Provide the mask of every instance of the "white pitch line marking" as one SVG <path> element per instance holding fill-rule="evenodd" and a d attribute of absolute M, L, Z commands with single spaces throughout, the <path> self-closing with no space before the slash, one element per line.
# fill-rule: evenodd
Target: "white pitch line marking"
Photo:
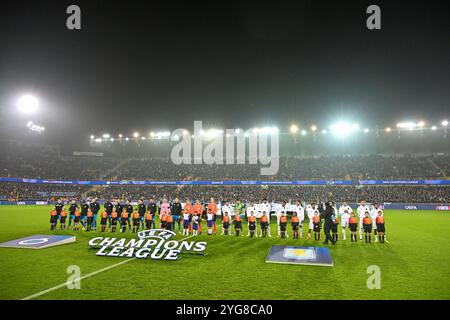
<path fill-rule="evenodd" d="M 76 279 L 71 281 L 67 281 L 61 284 L 42 291 L 26 297 L 19 300 L 30 300 L 56 290 L 73 283 L 77 281 L 80 281 L 100 273 L 111 269 L 129 262 L 133 260 L 138 259 L 134 257 L 109 266 L 98 270 L 80 277 Z M 179 240 L 181 241 L 194 237 L 194 235 L 190 236 Z"/>

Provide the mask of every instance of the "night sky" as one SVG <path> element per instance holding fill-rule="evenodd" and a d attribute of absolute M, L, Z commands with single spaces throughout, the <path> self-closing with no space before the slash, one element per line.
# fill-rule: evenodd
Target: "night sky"
<path fill-rule="evenodd" d="M 205 125 L 226 128 L 272 125 L 287 127 L 293 122 L 303 125 L 314 123 L 325 126 L 337 119 L 348 118 L 366 125 L 391 124 L 404 119 L 437 121 L 449 116 L 450 98 L 450 14 L 445 5 L 447 1 L 164 1 L 15 1 L 1 2 L 0 35 L 0 102 L 4 118 L 15 117 L 8 125 L 19 124 L 25 120 L 9 113 L 17 96 L 24 92 L 33 92 L 41 100 L 41 112 L 33 118 L 47 127 L 46 139 L 65 142 L 77 136 L 85 140 L 91 134 L 107 132 L 114 134 L 184 127 L 191 128 L 194 120 L 203 120 Z M 82 31 L 71 31 L 66 28 L 66 7 L 70 4 L 80 5 L 82 13 Z M 371 4 L 380 5 L 382 13 L 382 30 L 371 31 L 366 28 L 366 7 Z"/>

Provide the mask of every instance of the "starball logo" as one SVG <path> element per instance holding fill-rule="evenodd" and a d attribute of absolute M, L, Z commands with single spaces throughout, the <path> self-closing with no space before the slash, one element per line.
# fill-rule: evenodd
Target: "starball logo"
<path fill-rule="evenodd" d="M 171 149 L 171 159 L 174 164 L 179 165 L 194 165 L 198 164 L 219 165 L 237 165 L 247 164 L 267 166 L 260 169 L 260 175 L 274 175 L 278 173 L 279 167 L 279 133 L 277 127 L 269 127 L 252 129 L 245 131 L 241 129 L 226 129 L 225 131 L 216 129 L 204 130 L 202 126 L 202 121 L 194 121 L 194 133 L 192 134 L 187 130 L 182 128 L 174 130 L 170 135 L 171 141 L 179 142 Z"/>
<path fill-rule="evenodd" d="M 170 240 L 176 234 L 170 230 L 156 229 L 140 231 L 137 235 L 139 239 L 113 238 L 95 237 L 89 241 L 90 247 L 99 251 L 95 252 L 97 256 L 122 257 L 144 259 L 149 258 L 157 260 L 159 259 L 168 260 L 176 260 L 180 258 L 180 254 L 184 253 L 201 254 L 205 254 L 207 242 L 200 242 L 180 240 Z"/>

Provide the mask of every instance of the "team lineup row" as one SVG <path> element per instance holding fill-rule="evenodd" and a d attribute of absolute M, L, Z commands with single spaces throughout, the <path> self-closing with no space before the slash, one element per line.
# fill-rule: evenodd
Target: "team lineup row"
<path fill-rule="evenodd" d="M 189 200 L 182 204 L 177 197 L 171 204 L 166 198 L 158 204 L 151 198 L 146 206 L 143 199 L 138 200 L 136 209 L 129 200 L 124 206 L 118 200 L 108 201 L 104 204 L 104 208 L 100 214 L 100 221 L 101 231 L 105 232 L 108 226 L 108 231 L 115 232 L 118 224 L 121 232 L 128 230 L 135 233 L 140 229 L 151 229 L 157 227 L 156 218 L 159 217 L 159 228 L 175 231 L 176 224 L 179 232 L 185 235 L 202 235 L 202 221 L 206 219 L 207 235 L 216 234 L 217 229 L 216 216 L 221 215 L 222 235 L 231 235 L 233 225 L 236 237 L 241 234 L 243 220 L 248 224 L 248 237 L 258 237 L 258 223 L 261 237 L 271 237 L 270 226 L 271 216 L 276 216 L 278 236 L 282 238 L 290 237 L 287 230 L 288 220 L 288 214 L 291 215 L 290 223 L 294 239 L 303 238 L 303 223 L 305 219 L 305 213 L 309 221 L 307 239 L 311 239 L 313 231 L 315 240 L 320 240 L 320 232 L 324 221 L 325 244 L 330 240 L 333 244 L 339 239 L 338 230 L 339 223 L 342 231 L 342 239 L 346 241 L 347 227 L 351 234 L 351 241 L 357 241 L 357 235 L 358 229 L 360 241 L 365 234 L 365 240 L 370 243 L 373 230 L 375 242 L 385 242 L 385 224 L 383 211 L 376 202 L 370 207 L 362 200 L 357 210 L 357 216 L 346 202 L 341 203 L 339 210 L 333 202 L 303 204 L 298 199 L 293 205 L 283 202 L 275 206 L 264 199 L 261 203 L 245 205 L 238 200 L 233 203 L 227 202 L 222 206 L 218 205 L 213 198 L 205 205 L 198 200 L 193 203 Z M 61 230 L 66 229 L 66 221 L 68 217 L 68 229 L 73 224 L 73 230 L 78 231 L 82 227 L 84 231 L 97 230 L 98 217 L 101 207 L 95 198 L 89 201 L 84 200 L 80 207 L 75 198 L 71 201 L 66 212 L 63 200 L 58 200 L 50 215 L 51 230 L 56 229 L 59 220 Z M 325 214 L 328 206 L 329 215 Z M 333 236 L 328 236 L 330 231 Z"/>

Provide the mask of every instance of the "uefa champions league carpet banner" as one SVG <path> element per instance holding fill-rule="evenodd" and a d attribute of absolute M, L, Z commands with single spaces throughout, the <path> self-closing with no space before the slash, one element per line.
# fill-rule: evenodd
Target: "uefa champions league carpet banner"
<path fill-rule="evenodd" d="M 290 246 L 283 246 L 275 245 L 271 247 L 265 262 L 269 263 L 292 264 L 323 266 L 333 266 L 333 262 L 328 248 L 320 247 L 312 247 Z"/>
<path fill-rule="evenodd" d="M 20 248 L 37 249 L 41 249 L 65 244 L 72 243 L 76 241 L 76 236 L 48 235 L 34 235 L 32 236 L 26 237 L 1 243 L 0 242 L 0 247 Z"/>

